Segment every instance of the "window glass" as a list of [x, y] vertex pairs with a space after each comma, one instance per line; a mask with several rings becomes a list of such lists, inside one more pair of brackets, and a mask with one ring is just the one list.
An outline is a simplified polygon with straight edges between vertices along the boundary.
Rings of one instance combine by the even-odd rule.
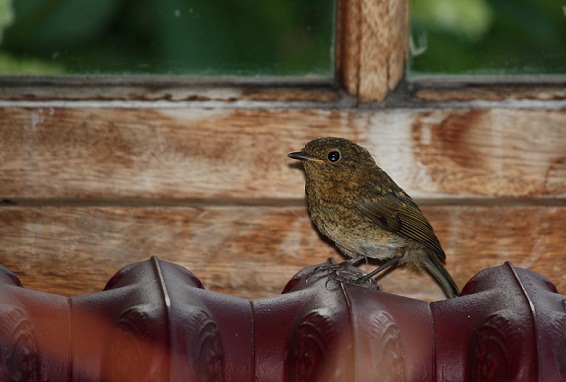
[[130, 0], [0, 0], [0, 74], [134, 74], [290, 76], [334, 77], [334, 58], [335, 0]]
[[499, 76], [533, 74], [566, 74], [566, 2], [561, 0], [410, 0], [411, 32], [410, 47], [411, 55], [409, 73], [412, 78], [424, 75], [495, 75]]

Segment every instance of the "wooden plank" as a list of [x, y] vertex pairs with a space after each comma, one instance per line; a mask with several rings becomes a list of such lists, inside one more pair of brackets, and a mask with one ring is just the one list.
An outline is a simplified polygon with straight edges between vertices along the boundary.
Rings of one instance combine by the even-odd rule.
[[[321, 239], [312, 226], [303, 206], [279, 207], [251, 206], [107, 207], [20, 207], [0, 207], [0, 262], [18, 274], [26, 287], [67, 295], [77, 295], [101, 290], [106, 282], [119, 268], [133, 262], [145, 260], [154, 255], [181, 265], [195, 273], [204, 283], [207, 289], [251, 299], [278, 294], [289, 279], [303, 267], [321, 263], [329, 256], [342, 259], [329, 244]], [[448, 259], [447, 267], [461, 287], [479, 270], [511, 260], [515, 265], [532, 269], [548, 277], [563, 294], [566, 289], [566, 276], [563, 270], [566, 265], [566, 206], [426, 206], [422, 209], [433, 225], [446, 251]], [[386, 291], [429, 300], [443, 298], [440, 290], [429, 276], [404, 269], [398, 269], [386, 276], [381, 282]]]
[[338, 31], [339, 47], [337, 56], [339, 77], [344, 87], [350, 94], [358, 97], [361, 102], [383, 101], [389, 91], [395, 88], [404, 75], [408, 43], [408, 1], [404, 0], [399, 1], [391, 0], [380, 1], [364, 0], [342, 0], [340, 5]]
[[104, 84], [92, 78], [71, 81], [64, 78], [56, 78], [44, 84], [41, 80], [26, 79], [12, 80], [0, 77], [0, 100], [15, 101], [44, 101], [48, 102], [65, 101], [137, 101], [152, 102], [165, 101], [175, 103], [189, 102], [200, 103], [208, 102], [231, 103], [236, 101], [261, 102], [286, 102], [290, 103], [303, 102], [336, 103], [341, 99], [333, 80], [296, 79], [292, 82], [283, 78], [275, 79], [263, 78], [259, 80], [255, 78], [242, 78], [238, 81], [230, 78], [207, 78], [194, 83], [185, 83], [177, 77], [171, 78], [166, 83], [154, 78], [149, 84], [141, 78], [129, 77], [127, 85], [120, 76], [120, 80]]
[[361, 110], [354, 109], [336, 110], [293, 109], [289, 110], [199, 109], [26, 108], [0, 108], [0, 199], [20, 200], [25, 199], [131, 199], [142, 198], [191, 199], [232, 198], [251, 199], [297, 199], [302, 197], [304, 178], [296, 163], [285, 156], [288, 152], [302, 148], [308, 140], [321, 136], [342, 136], [358, 142], [375, 154], [377, 162], [411, 195], [418, 198], [533, 197], [565, 197], [566, 190], [566, 110], [460, 109], [421, 110], [407, 109]]
[[412, 83], [414, 97], [419, 100], [431, 102], [475, 101], [477, 100], [514, 102], [518, 100], [551, 101], [562, 101], [566, 99], [566, 90], [564, 86], [516, 85], [505, 85], [497, 84], [487, 85], [482, 83], [481, 85], [465, 85], [461, 83], [452, 85], [436, 81], [438, 86], [434, 87], [429, 84], [421, 86]]

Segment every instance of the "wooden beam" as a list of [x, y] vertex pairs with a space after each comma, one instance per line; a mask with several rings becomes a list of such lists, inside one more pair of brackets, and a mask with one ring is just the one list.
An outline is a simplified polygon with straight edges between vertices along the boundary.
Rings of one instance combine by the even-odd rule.
[[298, 199], [304, 196], [304, 179], [300, 166], [285, 156], [288, 152], [302, 148], [308, 140], [321, 136], [339, 136], [351, 139], [368, 148], [375, 156], [377, 162], [414, 198], [438, 199], [453, 198], [519, 198], [544, 197], [565, 198], [566, 189], [566, 110], [456, 109], [318, 110], [310, 109], [272, 110], [218, 109], [0, 108], [0, 200], [65, 200], [198, 199]]
[[323, 104], [340, 102], [340, 95], [332, 79], [318, 81], [310, 79], [290, 81], [285, 79], [245, 78], [216, 78], [200, 79], [195, 82], [188, 82], [182, 78], [172, 77], [166, 82], [159, 82], [147, 83], [139, 78], [133, 79], [128, 84], [115, 80], [105, 84], [96, 82], [96, 78], [82, 79], [67, 83], [68, 79], [55, 77], [49, 83], [42, 83], [39, 79], [11, 80], [0, 77], [0, 100], [11, 102], [19, 101], [24, 102], [95, 101], [150, 102], [186, 103], [220, 103], [232, 104], [236, 102], [285, 102], [290, 104], [302, 102], [310, 102]]
[[[331, 244], [321, 239], [313, 227], [304, 206], [278, 207], [253, 206], [119, 207], [15, 207], [0, 207], [0, 263], [14, 271], [29, 288], [67, 295], [76, 295], [99, 291], [117, 270], [130, 263], [148, 259], [152, 255], [180, 264], [195, 273], [209, 290], [253, 299], [278, 294], [289, 279], [304, 267], [324, 262], [327, 257], [342, 259]], [[434, 227], [447, 255], [447, 268], [461, 287], [481, 269], [511, 261], [517, 266], [533, 269], [549, 278], [563, 294], [566, 289], [565, 260], [566, 237], [563, 233], [566, 226], [566, 206], [424, 206], [423, 211]], [[398, 268], [380, 281], [386, 291], [429, 300], [442, 298], [442, 292], [429, 276]], [[376, 265], [364, 266], [369, 271]]]

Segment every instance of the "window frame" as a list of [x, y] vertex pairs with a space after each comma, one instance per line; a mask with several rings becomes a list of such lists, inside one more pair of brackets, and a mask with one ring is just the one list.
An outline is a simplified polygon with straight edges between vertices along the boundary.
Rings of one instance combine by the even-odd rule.
[[524, 99], [549, 100], [566, 100], [566, 78], [562, 76], [514, 76], [502, 78], [472, 76], [455, 78], [438, 76], [407, 79], [409, 28], [409, 0], [375, 2], [370, 0], [337, 0], [335, 52], [335, 78], [312, 78], [213, 76], [117, 75], [28, 76], [24, 75], [0, 76], [0, 102], [4, 105], [9, 105], [11, 101], [112, 101], [135, 102], [164, 102], [208, 104], [212, 107], [237, 106], [273, 102], [276, 107], [281, 107], [281, 101], [291, 106], [314, 103], [320, 106], [340, 107], [387, 102], [407, 104], [417, 102]]

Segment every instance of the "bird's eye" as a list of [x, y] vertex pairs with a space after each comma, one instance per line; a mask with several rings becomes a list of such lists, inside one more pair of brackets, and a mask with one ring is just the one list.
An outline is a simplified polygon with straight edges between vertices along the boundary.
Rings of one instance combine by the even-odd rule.
[[327, 156], [329, 161], [332, 162], [336, 162], [340, 160], [340, 152], [338, 151], [330, 151]]

